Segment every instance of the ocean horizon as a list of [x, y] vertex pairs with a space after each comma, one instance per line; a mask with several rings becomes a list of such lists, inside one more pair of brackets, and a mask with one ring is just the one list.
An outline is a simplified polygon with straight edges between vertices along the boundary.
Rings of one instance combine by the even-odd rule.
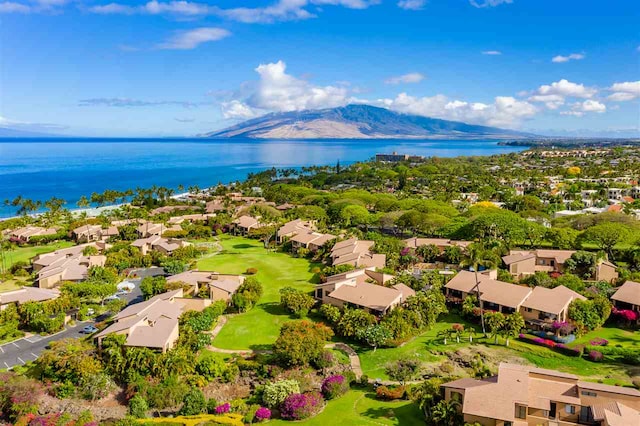
[[496, 139], [468, 140], [450, 139], [434, 140], [375, 139], [371, 140], [337, 139], [311, 140], [281, 140], [179, 138], [0, 138], [0, 218], [15, 216], [15, 208], [5, 206], [2, 201], [20, 196], [42, 201], [54, 196], [65, 200], [67, 208], [73, 209], [81, 196], [110, 189], [117, 190], [163, 186], [175, 189], [180, 185], [188, 186], [197, 185], [202, 188], [242, 180], [249, 174], [272, 168], [298, 168], [308, 166], [334, 165], [339, 161], [344, 165], [373, 158], [375, 154], [396, 152], [413, 155], [448, 157], [501, 154], [522, 151], [525, 147], [501, 146]]

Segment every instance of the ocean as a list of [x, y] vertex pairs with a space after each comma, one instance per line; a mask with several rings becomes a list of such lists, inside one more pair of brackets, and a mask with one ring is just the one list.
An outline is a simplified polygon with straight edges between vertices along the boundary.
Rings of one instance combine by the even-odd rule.
[[3, 200], [20, 196], [36, 200], [45, 200], [54, 196], [66, 200], [68, 208], [73, 208], [82, 194], [88, 196], [93, 192], [101, 192], [106, 189], [121, 190], [150, 187], [154, 185], [176, 188], [181, 184], [185, 186], [197, 185], [202, 188], [244, 179], [248, 173], [272, 168], [294, 168], [313, 165], [335, 165], [338, 160], [344, 165], [372, 158], [375, 154], [396, 152], [405, 154], [446, 157], [495, 154], [521, 151], [522, 147], [499, 146], [497, 140], [303, 140], [254, 140], [250, 139], [232, 140], [184, 139], [0, 139], [0, 217], [15, 216], [15, 208], [4, 206]]

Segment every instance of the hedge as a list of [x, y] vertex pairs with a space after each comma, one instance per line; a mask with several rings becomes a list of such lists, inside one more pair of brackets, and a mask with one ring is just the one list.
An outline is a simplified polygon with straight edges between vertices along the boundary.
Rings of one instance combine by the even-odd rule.
[[519, 340], [532, 344], [545, 347], [562, 354], [569, 356], [574, 356], [576, 357], [582, 355], [582, 350], [577, 348], [570, 348], [566, 346], [562, 343], [557, 343], [553, 341], [548, 339], [544, 339], [540, 337], [532, 338], [528, 337], [523, 334], [519, 334]]

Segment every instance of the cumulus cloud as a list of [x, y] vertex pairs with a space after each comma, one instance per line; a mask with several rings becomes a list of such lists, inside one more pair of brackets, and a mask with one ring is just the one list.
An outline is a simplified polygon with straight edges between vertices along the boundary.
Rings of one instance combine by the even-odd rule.
[[591, 98], [597, 93], [597, 89], [584, 86], [585, 85], [571, 82], [565, 79], [560, 80], [549, 85], [540, 86], [537, 90], [537, 95], [554, 95], [584, 98]]
[[90, 7], [88, 11], [99, 14], [149, 14], [153, 15], [162, 14], [169, 14], [192, 17], [212, 15], [221, 17], [231, 20], [246, 23], [271, 23], [279, 21], [304, 20], [316, 17], [314, 13], [310, 12], [307, 8], [311, 6], [322, 6], [327, 5], [338, 6], [353, 9], [364, 9], [379, 2], [379, 0], [278, 0], [274, 3], [263, 7], [238, 7], [225, 9], [217, 6], [212, 6], [206, 3], [191, 2], [186, 0], [167, 1], [151, 0], [143, 5], [135, 7], [122, 3], [112, 3]]
[[568, 115], [578, 117], [580, 117], [590, 112], [597, 113], [603, 113], [607, 110], [606, 106], [598, 101], [589, 99], [581, 102], [577, 102], [572, 105], [571, 110], [561, 112], [560, 115]]
[[238, 100], [232, 100], [227, 102], [226, 101], [221, 103], [221, 108], [224, 119], [240, 119], [244, 120], [257, 117], [262, 114], [242, 102]]
[[423, 9], [426, 4], [427, 0], [400, 0], [397, 4], [397, 6], [403, 9], [408, 10], [419, 10]]
[[534, 95], [528, 98], [529, 101], [534, 102], [540, 102], [544, 103], [546, 107], [553, 110], [557, 109], [565, 103], [565, 97], [557, 94], [549, 94], [547, 95]]
[[385, 80], [385, 84], [397, 85], [398, 84], [408, 84], [419, 83], [426, 77], [422, 74], [417, 72], [412, 72], [404, 75], [396, 76], [391, 77]]
[[213, 27], [203, 27], [190, 30], [178, 32], [171, 38], [158, 46], [160, 49], [183, 50], [189, 50], [194, 49], [203, 43], [221, 40], [231, 35], [229, 31], [225, 29]]
[[401, 92], [396, 98], [379, 100], [378, 103], [390, 109], [400, 112], [476, 124], [506, 127], [518, 127], [522, 121], [533, 117], [537, 112], [537, 108], [529, 102], [518, 100], [512, 97], [504, 96], [495, 97], [494, 102], [489, 104], [456, 100], [451, 100], [446, 96], [441, 94], [430, 97], [415, 97]]
[[110, 107], [148, 107], [172, 105], [177, 106], [181, 106], [185, 108], [190, 108], [199, 106], [205, 103], [184, 101], [168, 100], [155, 100], [155, 101], [115, 97], [113, 98], [95, 98], [83, 99], [78, 102], [78, 106], [85, 107], [99, 106]]
[[609, 100], [618, 102], [629, 101], [640, 97], [640, 81], [636, 81], [634, 82], [629, 82], [615, 83], [608, 89], [613, 92], [613, 93], [606, 98]]
[[483, 51], [482, 54], [485, 55], [495, 56], [498, 55], [502, 55], [502, 52], [497, 50], [489, 50], [487, 51]]
[[470, 4], [475, 7], [478, 8], [494, 7], [503, 4], [510, 4], [514, 1], [510, 0], [469, 0]]
[[10, 2], [4, 2], [0, 3], [0, 13], [18, 13], [27, 14], [32, 12], [34, 10], [29, 6], [24, 4], [8, 1]]
[[566, 56], [560, 55], [553, 57], [551, 61], [555, 63], [563, 63], [568, 62], [574, 60], [580, 60], [584, 59], [586, 55], [583, 53], [572, 53]]

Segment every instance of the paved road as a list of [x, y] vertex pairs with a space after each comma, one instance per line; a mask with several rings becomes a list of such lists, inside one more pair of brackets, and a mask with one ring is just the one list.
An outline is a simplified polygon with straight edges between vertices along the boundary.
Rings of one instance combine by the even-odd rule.
[[81, 338], [87, 336], [80, 332], [84, 326], [94, 323], [91, 321], [86, 321], [82, 322], [78, 321], [75, 326], [71, 327], [68, 326], [62, 331], [53, 335], [45, 336], [36, 335], [10, 342], [0, 346], [0, 369], [11, 368], [17, 365], [22, 365], [29, 361], [36, 360], [50, 342], [67, 338]]

